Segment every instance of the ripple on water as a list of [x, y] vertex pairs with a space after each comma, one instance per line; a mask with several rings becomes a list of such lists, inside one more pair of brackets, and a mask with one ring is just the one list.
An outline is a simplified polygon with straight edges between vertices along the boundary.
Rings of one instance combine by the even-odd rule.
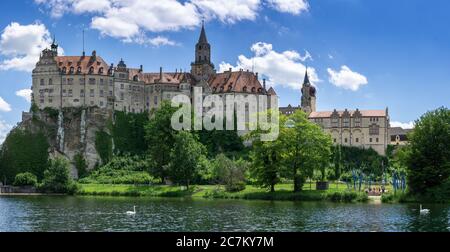
[[[156, 231], [297, 231], [318, 232], [337, 231], [341, 232], [352, 231], [378, 232], [395, 231], [450, 231], [450, 205], [430, 205], [431, 213], [425, 216], [418, 213], [418, 207], [414, 205], [388, 204], [338, 204], [319, 202], [275, 202], [253, 201], [215, 200], [198, 200], [90, 197], [0, 197], [0, 231]], [[124, 213], [132, 208], [136, 205], [137, 215], [129, 216]]]

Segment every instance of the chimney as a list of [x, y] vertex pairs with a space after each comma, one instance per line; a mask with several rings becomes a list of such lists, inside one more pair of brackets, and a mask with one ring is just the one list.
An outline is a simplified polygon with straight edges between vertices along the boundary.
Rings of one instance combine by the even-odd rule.
[[160, 67], [160, 80], [162, 80], [162, 77], [163, 69], [164, 68]]
[[143, 71], [143, 65], [140, 65], [140, 70], [138, 71], [142, 73]]
[[229, 68], [229, 72], [231, 73], [232, 72], [232, 68]]
[[259, 75], [257, 71], [256, 74], [256, 79], [258, 80]]
[[263, 87], [265, 91], [266, 89], [266, 80], [264, 77], [263, 82]]

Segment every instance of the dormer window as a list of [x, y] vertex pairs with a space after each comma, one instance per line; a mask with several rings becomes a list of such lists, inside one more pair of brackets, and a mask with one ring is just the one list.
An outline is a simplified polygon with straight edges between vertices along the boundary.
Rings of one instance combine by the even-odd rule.
[[222, 86], [220, 89], [221, 93], [222, 92], [224, 91], [224, 87]]
[[137, 82], [138, 80], [138, 76], [136, 75], [132, 78], [134, 79], [132, 80]]
[[245, 85], [243, 88], [243, 92], [247, 92], [247, 87]]
[[256, 89], [254, 86], [251, 90], [253, 94], [254, 92], [255, 94]]
[[94, 67], [90, 67], [89, 70], [89, 74], [92, 74], [94, 71]]
[[70, 67], [70, 74], [73, 74], [74, 72], [74, 67]]
[[230, 86], [232, 85], [228, 86], [228, 91], [232, 91], [232, 86]]
[[99, 74], [103, 74], [104, 68], [102, 66], [99, 70]]
[[81, 67], [78, 67], [77, 69], [77, 73], [81, 73]]
[[62, 69], [62, 73], [66, 73], [67, 69], [68, 68], [64, 67]]
[[258, 93], [261, 93], [262, 92], [262, 88], [258, 88]]

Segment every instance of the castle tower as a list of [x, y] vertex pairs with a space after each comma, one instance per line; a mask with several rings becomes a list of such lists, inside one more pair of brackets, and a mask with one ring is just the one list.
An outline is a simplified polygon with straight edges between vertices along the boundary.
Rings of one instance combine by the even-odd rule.
[[51, 45], [51, 51], [54, 56], [58, 56], [58, 44], [56, 43], [56, 39], [54, 36], [53, 41]]
[[214, 66], [211, 62], [211, 47], [208, 42], [205, 30], [204, 24], [203, 22], [200, 36], [197, 45], [196, 43], [195, 56], [195, 61], [191, 65], [191, 73], [197, 81], [203, 80], [207, 80], [211, 75], [216, 73], [215, 72]]
[[309, 115], [311, 112], [315, 112], [316, 110], [316, 91], [315, 87], [311, 85], [308, 73], [306, 68], [306, 71], [302, 89], [301, 107], [303, 111]]

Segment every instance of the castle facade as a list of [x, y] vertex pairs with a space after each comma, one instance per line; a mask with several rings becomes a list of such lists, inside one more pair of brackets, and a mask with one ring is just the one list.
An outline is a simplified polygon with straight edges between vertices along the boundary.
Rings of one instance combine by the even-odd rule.
[[307, 71], [306, 73], [302, 88], [301, 106], [297, 107], [289, 106], [279, 108], [282, 114], [289, 115], [300, 109], [307, 113], [309, 120], [321, 126], [323, 130], [331, 135], [333, 143], [336, 145], [360, 147], [366, 149], [371, 148], [378, 152], [380, 155], [384, 155], [388, 145], [391, 143], [389, 127], [389, 116], [388, 109], [380, 110], [361, 110], [357, 109], [353, 110], [343, 109], [345, 110], [321, 111], [316, 111], [316, 98], [317, 94], [316, 89], [310, 82]]
[[121, 58], [117, 65], [109, 64], [94, 51], [88, 56], [83, 52], [81, 56], [58, 56], [58, 46], [54, 40], [50, 48], [43, 51], [32, 74], [32, 101], [41, 109], [48, 108], [60, 109], [68, 107], [97, 107], [111, 111], [123, 111], [133, 113], [141, 113], [148, 112], [159, 107], [164, 100], [170, 100], [178, 94], [184, 94], [192, 97], [193, 87], [203, 87], [204, 94], [218, 94], [222, 96], [229, 94], [251, 94], [267, 96], [269, 102], [271, 96], [276, 96], [274, 88], [266, 89], [265, 80], [262, 85], [256, 73], [242, 70], [238, 71], [229, 70], [222, 73], [217, 73], [211, 61], [211, 46], [208, 42], [205, 29], [203, 24], [198, 42], [195, 48], [195, 58], [191, 65], [191, 69], [189, 73], [176, 70], [175, 72], [164, 72], [162, 68], [157, 72], [149, 73], [145, 72], [142, 65], [138, 68], [129, 68]]

